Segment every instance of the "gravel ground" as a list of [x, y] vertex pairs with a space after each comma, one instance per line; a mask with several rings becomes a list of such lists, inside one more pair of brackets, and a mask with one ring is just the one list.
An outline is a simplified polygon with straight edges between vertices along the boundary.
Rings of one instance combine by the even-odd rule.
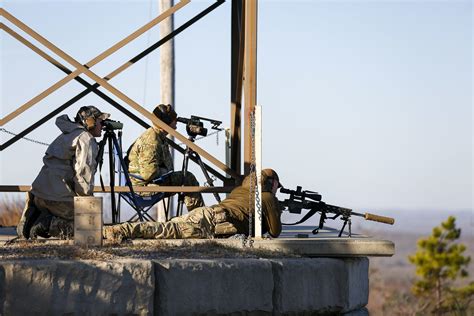
[[179, 245], [170, 245], [165, 242], [157, 240], [143, 244], [135, 244], [124, 242], [120, 244], [106, 241], [102, 247], [85, 247], [72, 245], [66, 241], [47, 242], [41, 241], [17, 241], [14, 243], [0, 247], [0, 260], [20, 260], [43, 259], [80, 260], [96, 260], [137, 259], [202, 259], [225, 258], [266, 258], [299, 257], [296, 255], [290, 255], [277, 252], [246, 247], [241, 249], [220, 244], [211, 240], [204, 243], [195, 244], [184, 242]]

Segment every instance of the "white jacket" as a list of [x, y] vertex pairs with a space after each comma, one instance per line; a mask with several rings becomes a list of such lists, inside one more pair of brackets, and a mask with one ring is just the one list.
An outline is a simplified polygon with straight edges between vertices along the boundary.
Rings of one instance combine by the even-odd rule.
[[43, 159], [44, 164], [40, 172], [33, 183], [31, 192], [36, 196], [46, 200], [59, 201], [68, 201], [72, 202], [74, 196], [88, 196], [93, 194], [94, 181], [94, 177], [97, 167], [97, 163], [98, 145], [94, 137], [81, 125], [70, 120], [67, 115], [62, 115], [56, 118], [56, 124], [62, 133], [53, 142], [48, 148]]

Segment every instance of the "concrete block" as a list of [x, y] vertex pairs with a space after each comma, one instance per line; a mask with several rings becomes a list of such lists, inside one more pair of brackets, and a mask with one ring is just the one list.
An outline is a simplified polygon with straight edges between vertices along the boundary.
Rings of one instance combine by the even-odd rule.
[[2, 311], [4, 310], [3, 305], [4, 307], [5, 298], [7, 289], [5, 285], [6, 284], [5, 279], [5, 271], [2, 265], [0, 265], [0, 315], [3, 315]]
[[219, 314], [241, 313], [248, 314], [271, 314], [273, 308], [272, 303], [273, 284], [272, 265], [268, 260], [248, 259], [221, 259], [217, 260], [167, 260], [155, 261], [156, 294], [155, 299], [155, 312], [159, 315], [180, 315]]
[[74, 197], [74, 243], [78, 245], [102, 245], [102, 225], [103, 227], [102, 212], [103, 206], [102, 201], [102, 197], [96, 197], [88, 196], [86, 197], [83, 196], [79, 197]]
[[347, 278], [346, 282], [347, 286], [347, 300], [344, 311], [360, 309], [367, 305], [368, 301], [369, 291], [369, 279], [368, 275], [369, 265], [369, 258], [344, 258], [343, 260], [345, 264]]
[[4, 279], [0, 286], [0, 294], [4, 301], [0, 303], [0, 315], [60, 315], [64, 314], [85, 315], [108, 315], [113, 314], [122, 315], [126, 314], [147, 315], [153, 315], [154, 281], [153, 264], [149, 261], [127, 260], [108, 262], [88, 261], [23, 260], [25, 261], [6, 261], [0, 262], [0, 271], [4, 271]]
[[[358, 309], [367, 304], [368, 280], [368, 258], [344, 259], [340, 258], [319, 258], [315, 259], [305, 258], [291, 259], [272, 260], [275, 286], [273, 304], [276, 313], [304, 313], [308, 312], [329, 313], [343, 313]], [[357, 276], [350, 275], [354, 272]]]

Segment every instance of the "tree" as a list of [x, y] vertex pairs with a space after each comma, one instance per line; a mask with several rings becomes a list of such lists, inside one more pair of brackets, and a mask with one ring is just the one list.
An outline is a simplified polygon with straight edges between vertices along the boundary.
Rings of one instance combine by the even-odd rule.
[[431, 236], [421, 239], [417, 242], [418, 248], [417, 252], [413, 255], [409, 257], [409, 261], [416, 266], [416, 274], [421, 278], [416, 280], [412, 288], [413, 293], [418, 297], [425, 299], [428, 303], [434, 299], [436, 303], [434, 312], [439, 314], [448, 311], [460, 311], [459, 293], [463, 293], [467, 297], [462, 301], [469, 303], [472, 296], [472, 284], [462, 288], [453, 288], [454, 283], [459, 277], [464, 278], [468, 276], [467, 267], [470, 261], [470, 257], [462, 255], [466, 248], [464, 244], [457, 242], [461, 233], [461, 228], [456, 228], [455, 217], [451, 216], [446, 221], [441, 223], [441, 226], [434, 227]]

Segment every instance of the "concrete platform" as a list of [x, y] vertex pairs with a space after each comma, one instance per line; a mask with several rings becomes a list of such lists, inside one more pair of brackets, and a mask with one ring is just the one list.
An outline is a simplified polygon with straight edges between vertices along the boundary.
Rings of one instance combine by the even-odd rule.
[[[113, 259], [101, 258], [94, 255], [105, 247], [92, 248], [94, 260], [46, 258], [38, 259], [34, 256], [9, 257], [13, 250], [28, 253], [40, 247], [40, 251], [70, 251], [79, 253], [85, 249], [73, 245], [73, 241], [65, 241], [50, 239], [9, 248], [4, 243], [16, 236], [15, 228], [0, 228], [0, 246], [5, 256], [0, 256], [0, 315], [19, 315], [24, 314], [47, 315], [79, 314], [156, 315], [309, 315], [320, 314], [369, 315], [365, 307], [368, 301], [369, 286], [368, 272], [370, 256], [393, 256], [395, 247], [392, 241], [374, 239], [364, 236], [336, 238], [331, 230], [310, 238], [293, 238], [295, 231], [283, 238], [253, 240], [253, 257], [221, 256], [205, 259], [196, 259], [192, 251], [199, 248], [233, 248], [241, 250], [248, 247], [238, 238], [206, 240], [134, 240], [119, 246], [136, 254], [148, 249], [160, 254], [159, 258], [122, 256], [119, 252]], [[187, 254], [185, 258], [165, 255], [166, 246], [172, 249], [182, 249]], [[254, 249], [269, 250], [272, 256], [267, 257], [261, 252]]]
[[[302, 239], [296, 238], [258, 239], [254, 240], [253, 247], [257, 249], [273, 251], [289, 254], [294, 254], [309, 257], [351, 257], [392, 256], [395, 251], [395, 246], [393, 242], [386, 240], [381, 240], [369, 238], [331, 238], [308, 238]], [[179, 246], [183, 244], [202, 244], [208, 242], [208, 240], [191, 239], [189, 240], [160, 240], [159, 242], [175, 246]], [[242, 249], [244, 246], [241, 240], [233, 239], [214, 239], [213, 242], [223, 245]], [[131, 242], [137, 246], [141, 244], [146, 245], [154, 244], [155, 240], [142, 240], [138, 239]]]
[[[279, 252], [287, 254], [295, 254], [310, 257], [368, 257], [393, 256], [395, 252], [395, 246], [393, 242], [386, 240], [381, 240], [359, 235], [355, 237], [335, 237], [330, 231], [326, 231], [316, 237], [310, 238], [287, 238], [265, 239], [254, 239], [253, 247], [259, 249]], [[159, 243], [175, 246], [179, 246], [184, 243], [189, 244], [200, 244], [207, 243], [209, 240], [190, 239], [185, 240], [159, 240]], [[223, 245], [238, 248], [244, 248], [242, 240], [237, 238], [229, 238], [225, 239], [214, 239], [213, 242]], [[0, 228], [0, 246], [6, 242], [16, 237], [16, 232], [14, 228]], [[130, 242], [136, 245], [151, 245], [158, 240], [148, 240], [138, 239]], [[46, 243], [63, 243], [65, 242], [53, 239], [45, 240]], [[65, 243], [72, 244], [72, 240]], [[287, 236], [290, 234], [282, 234]]]

